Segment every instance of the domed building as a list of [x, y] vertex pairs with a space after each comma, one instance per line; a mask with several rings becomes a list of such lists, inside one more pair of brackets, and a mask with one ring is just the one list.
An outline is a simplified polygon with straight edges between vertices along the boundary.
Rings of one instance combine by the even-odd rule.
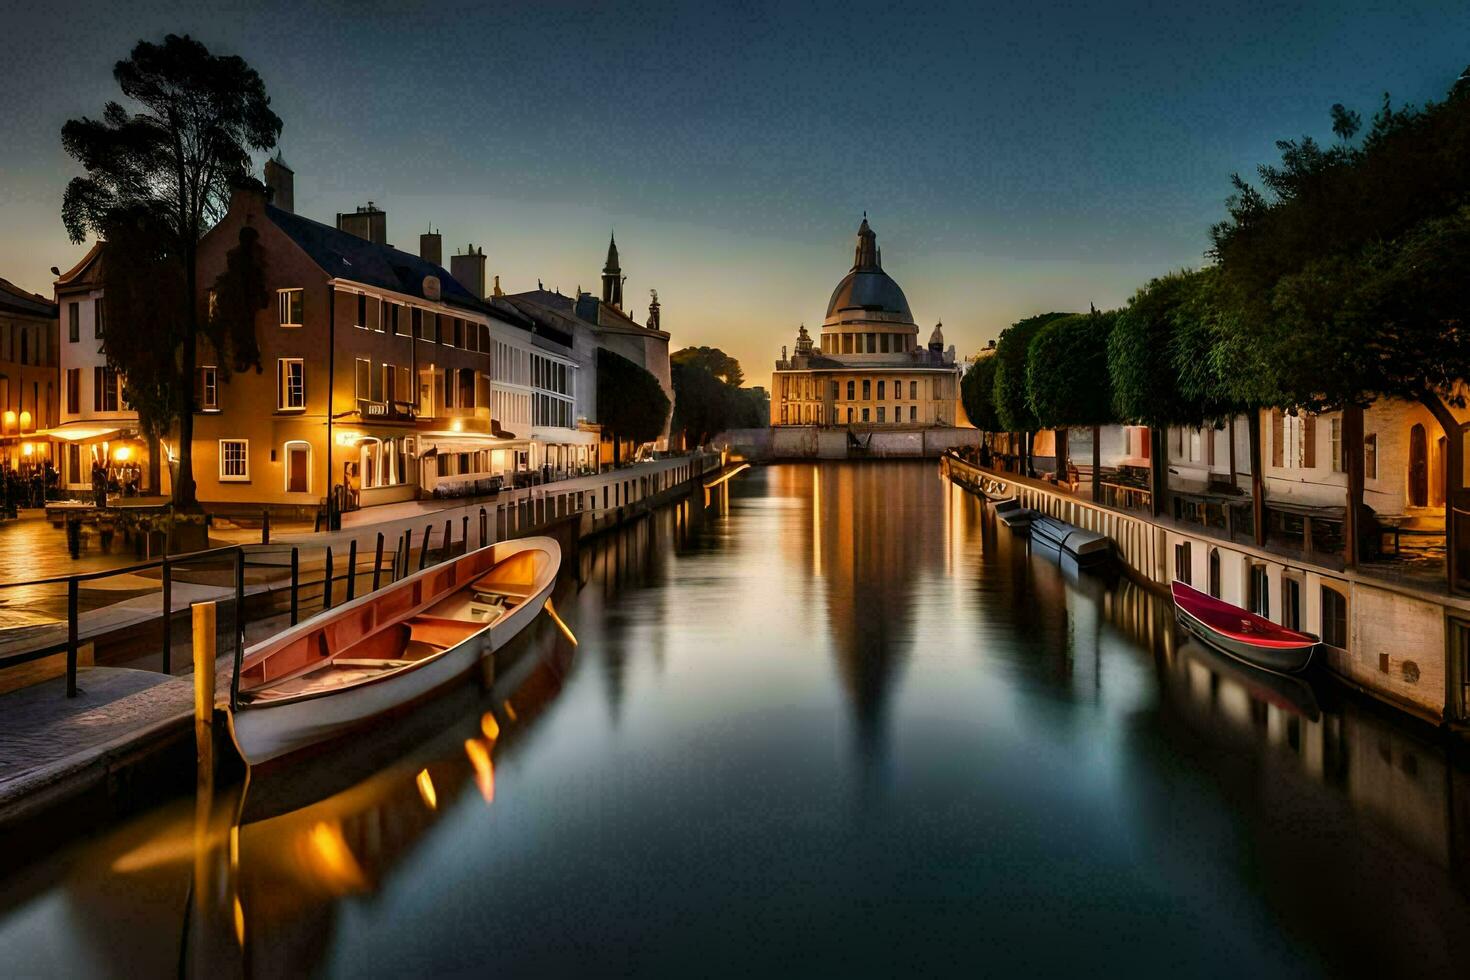
[[955, 426], [961, 368], [956, 360], [953, 346], [945, 347], [941, 325], [936, 325], [926, 345], [920, 346], [919, 331], [902, 288], [882, 269], [881, 252], [865, 215], [859, 228], [853, 265], [832, 292], [818, 342], [814, 342], [803, 324], [799, 330], [794, 353], [788, 357], [785, 347], [774, 371], [771, 404], [772, 426], [814, 425], [848, 427], [863, 430], [877, 428]]

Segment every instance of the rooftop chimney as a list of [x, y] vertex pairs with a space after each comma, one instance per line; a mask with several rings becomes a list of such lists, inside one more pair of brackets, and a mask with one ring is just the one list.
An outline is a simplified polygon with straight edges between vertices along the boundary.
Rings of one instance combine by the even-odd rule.
[[438, 266], [442, 266], [442, 235], [436, 231], [430, 231], [420, 235], [420, 257], [426, 261]]
[[286, 165], [278, 150], [276, 156], [268, 158], [264, 166], [264, 175], [268, 193], [267, 198], [270, 203], [285, 211], [294, 213], [294, 172]]
[[354, 213], [338, 213], [337, 218], [338, 229], [380, 245], [386, 245], [386, 213], [376, 208], [373, 202], [369, 201], [365, 207], [359, 206]]
[[465, 252], [451, 257], [451, 276], [477, 298], [485, 298], [485, 281], [486, 259], [482, 248], [477, 250], [473, 245], [467, 244]]

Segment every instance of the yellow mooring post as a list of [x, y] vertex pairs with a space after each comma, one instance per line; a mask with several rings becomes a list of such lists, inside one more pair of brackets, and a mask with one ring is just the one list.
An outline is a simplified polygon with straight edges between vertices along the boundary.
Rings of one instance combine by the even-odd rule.
[[213, 601], [196, 603], [192, 607], [192, 643], [194, 678], [194, 714], [200, 785], [213, 784], [213, 722], [215, 687], [216, 636], [216, 605]]

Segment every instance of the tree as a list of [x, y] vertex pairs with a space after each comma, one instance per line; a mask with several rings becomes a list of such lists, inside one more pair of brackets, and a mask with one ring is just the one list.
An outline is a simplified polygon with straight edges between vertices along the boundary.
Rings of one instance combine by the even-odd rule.
[[1199, 426], [1227, 418], [1231, 407], [1183, 388], [1173, 352], [1179, 347], [1179, 326], [1197, 295], [1199, 272], [1183, 271], [1152, 280], [1131, 297], [1126, 307], [1120, 311], [1108, 341], [1108, 363], [1112, 386], [1114, 411], [1120, 420], [1150, 427], [1152, 512], [1161, 514], [1168, 487], [1164, 432], [1171, 425]]
[[615, 465], [619, 465], [621, 441], [627, 440], [637, 444], [653, 441], [660, 436], [669, 417], [670, 403], [657, 378], [637, 364], [605, 348], [599, 348], [597, 356], [597, 403], [602, 427], [613, 437]]
[[1073, 315], [1050, 321], [1040, 329], [1029, 346], [1026, 373], [1028, 399], [1039, 424], [1056, 430], [1058, 442], [1058, 474], [1064, 462], [1064, 431], [1071, 427], [1091, 427], [1093, 440], [1093, 500], [1100, 500], [1100, 427], [1115, 420], [1108, 363], [1108, 340], [1118, 315], [1114, 312], [1101, 313], [1094, 309], [1088, 314]]
[[1005, 430], [1022, 434], [1022, 468], [1028, 475], [1031, 471], [1029, 444], [1030, 436], [1039, 424], [1031, 407], [1026, 388], [1026, 365], [1029, 346], [1032, 339], [1047, 323], [1071, 314], [1053, 312], [1022, 319], [1002, 332], [997, 342], [994, 387], [994, 401], [998, 419]]
[[1004, 431], [995, 407], [994, 393], [995, 385], [994, 381], [998, 362], [992, 351], [977, 358], [966, 371], [961, 382], [961, 398], [963, 407], [970, 422], [979, 430], [989, 433]]
[[[104, 244], [104, 303], [117, 341], [106, 342], [108, 361], [128, 379], [128, 398], [146, 431], [160, 434], [178, 423], [178, 471], [174, 483], [175, 506], [182, 511], [197, 508], [192, 470], [193, 384], [201, 329], [195, 260], [199, 239], [225, 213], [232, 188], [253, 182], [250, 153], [273, 148], [282, 129], [258, 74], [239, 57], [215, 55], [195, 39], [169, 34], [160, 45], [141, 40], [113, 72], [123, 96], [136, 106], [132, 112], [116, 101], [106, 103], [101, 119], [72, 119], [62, 127], [62, 144], [67, 153], [81, 163], [87, 175], [72, 178], [65, 192], [61, 217], [73, 242], [95, 234]], [[236, 353], [231, 345], [238, 335], [213, 332], [205, 339], [226, 343], [221, 354], [250, 361], [253, 341]], [[148, 293], [121, 286], [122, 271], [152, 273]], [[122, 341], [123, 330], [135, 334], [131, 343]]]
[[1220, 348], [1244, 400], [1308, 411], [1342, 408], [1348, 477], [1349, 562], [1353, 562], [1359, 541], [1353, 525], [1361, 508], [1361, 410], [1381, 396], [1418, 400], [1432, 413], [1445, 432], [1447, 452], [1446, 532], [1451, 586], [1470, 586], [1469, 527], [1451, 515], [1470, 504], [1463, 496], [1461, 428], [1450, 407], [1464, 406], [1459, 382], [1470, 375], [1470, 303], [1465, 288], [1464, 232], [1470, 188], [1470, 88], [1457, 82], [1445, 102], [1394, 108], [1387, 98], [1358, 143], [1359, 117], [1336, 105], [1332, 125], [1340, 142], [1325, 150], [1309, 139], [1279, 142], [1281, 165], [1260, 167], [1261, 190], [1236, 175], [1227, 218], [1212, 229], [1213, 247], [1231, 314], [1229, 343]]
[[702, 368], [726, 384], [738, 388], [744, 384], [744, 374], [738, 360], [717, 348], [707, 347], [688, 347], [675, 352], [671, 357], [671, 363], [680, 363], [694, 365]]

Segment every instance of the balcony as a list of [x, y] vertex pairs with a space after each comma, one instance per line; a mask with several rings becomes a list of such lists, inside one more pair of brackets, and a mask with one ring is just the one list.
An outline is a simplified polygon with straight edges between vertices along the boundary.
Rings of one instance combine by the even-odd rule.
[[386, 422], [414, 422], [417, 416], [415, 404], [404, 401], [375, 401], [358, 398], [357, 402], [358, 414], [362, 419]]

